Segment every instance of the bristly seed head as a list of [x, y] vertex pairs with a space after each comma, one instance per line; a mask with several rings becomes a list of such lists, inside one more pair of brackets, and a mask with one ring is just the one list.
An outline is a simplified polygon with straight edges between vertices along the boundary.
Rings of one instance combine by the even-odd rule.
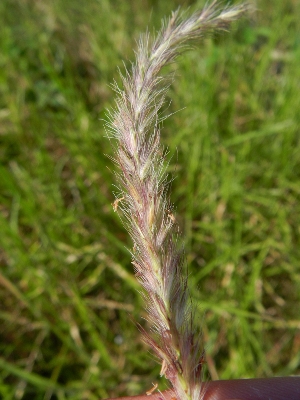
[[192, 305], [189, 297], [183, 251], [178, 246], [177, 224], [168, 197], [168, 185], [165, 172], [165, 155], [160, 146], [159, 114], [172, 79], [163, 79], [159, 74], [164, 66], [174, 61], [179, 54], [187, 48], [186, 44], [214, 30], [223, 30], [248, 9], [246, 5], [232, 7], [218, 8], [216, 0], [201, 11], [186, 17], [177, 10], [163, 26], [156, 38], [152, 42], [148, 33], [140, 38], [136, 55], [136, 61], [131, 70], [122, 75], [123, 91], [114, 83], [114, 88], [118, 95], [115, 110], [109, 113], [108, 132], [117, 140], [116, 161], [120, 170], [118, 174], [121, 195], [113, 203], [114, 212], [120, 207], [124, 214], [126, 226], [134, 244], [133, 251], [133, 261], [136, 277], [143, 288], [147, 313], [153, 335], [149, 335], [142, 327], [144, 339], [152, 348], [162, 362], [160, 376], [165, 375], [172, 384], [175, 398], [179, 400], [200, 400], [204, 393], [202, 379], [205, 356], [200, 328], [196, 324]]

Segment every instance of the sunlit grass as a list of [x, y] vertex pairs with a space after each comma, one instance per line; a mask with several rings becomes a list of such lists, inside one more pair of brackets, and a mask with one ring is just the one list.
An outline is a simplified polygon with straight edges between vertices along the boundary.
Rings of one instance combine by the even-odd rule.
[[[82, 2], [61, 0], [41, 2], [3, 0], [0, 6], [2, 21], [0, 72], [0, 155], [1, 159], [0, 176], [0, 258], [0, 397], [7, 399], [93, 399], [144, 392], [159, 378], [159, 368], [140, 340], [140, 335], [131, 320], [142, 321], [143, 307], [130, 262], [130, 242], [117, 215], [112, 208], [114, 184], [113, 167], [108, 155], [111, 151], [103, 126], [104, 111], [114, 103], [109, 83], [118, 78], [117, 68], [132, 58], [135, 40], [147, 25], [159, 27], [161, 18], [177, 6], [180, 1], [86, 1], [82, 8]], [[290, 0], [273, 2], [261, 1], [258, 14], [236, 25], [235, 32], [207, 40], [198, 50], [186, 54], [177, 65], [178, 75], [170, 94], [172, 102], [166, 113], [183, 109], [164, 122], [162, 138], [172, 157], [169, 169], [176, 178], [172, 185], [172, 199], [176, 205], [176, 219], [185, 233], [192, 295], [204, 312], [203, 327], [208, 354], [207, 365], [212, 378], [229, 378], [300, 374], [299, 315], [300, 285], [300, 225], [299, 86], [300, 78], [299, 5]]]

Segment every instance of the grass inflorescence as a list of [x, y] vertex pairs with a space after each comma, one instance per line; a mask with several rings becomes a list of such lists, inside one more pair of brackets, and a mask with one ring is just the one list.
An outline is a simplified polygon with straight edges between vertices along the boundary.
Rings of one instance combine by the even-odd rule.
[[122, 76], [123, 90], [116, 83], [114, 87], [118, 95], [115, 110], [109, 114], [108, 133], [118, 141], [114, 160], [119, 168], [118, 177], [120, 191], [115, 201], [115, 211], [119, 203], [125, 218], [127, 228], [133, 241], [133, 263], [136, 277], [143, 288], [143, 296], [145, 300], [148, 320], [155, 337], [143, 329], [144, 339], [152, 347], [162, 364], [160, 375], [165, 375], [172, 384], [175, 397], [179, 399], [201, 399], [203, 394], [202, 386], [203, 368], [205, 357], [202, 335], [197, 325], [188, 290], [187, 273], [184, 267], [184, 252], [178, 245], [178, 234], [175, 234], [176, 220], [172, 212], [173, 205], [169, 201], [167, 178], [165, 171], [165, 156], [160, 141], [160, 115], [170, 83], [160, 75], [162, 68], [173, 62], [189, 42], [201, 38], [210, 32], [226, 29], [230, 23], [240, 17], [247, 9], [246, 5], [219, 8], [216, 1], [189, 16], [183, 15], [177, 10], [164, 25], [154, 40], [147, 34], [140, 38], [136, 55], [136, 60], [131, 69]]

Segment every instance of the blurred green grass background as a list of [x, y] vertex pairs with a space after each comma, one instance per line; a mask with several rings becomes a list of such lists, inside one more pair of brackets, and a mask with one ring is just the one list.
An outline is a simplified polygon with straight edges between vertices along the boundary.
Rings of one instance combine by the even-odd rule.
[[[133, 61], [135, 42], [140, 32], [159, 28], [161, 19], [179, 6], [202, 7], [205, 1], [143, 0], [2, 0], [0, 4], [1, 29], [0, 82], [0, 266], [0, 397], [4, 399], [55, 399], [90, 400], [108, 397], [144, 393], [156, 380], [162, 390], [165, 386], [164, 379], [159, 378], [159, 366], [144, 345], [132, 320], [143, 322], [144, 310], [131, 265], [130, 241], [117, 214], [113, 212], [114, 166], [108, 157], [113, 152], [104, 130], [105, 109], [113, 106], [114, 94], [109, 85], [115, 78], [119, 83], [118, 70]], [[261, 0], [256, 13], [236, 24], [232, 32], [204, 40], [200, 46], [184, 55], [175, 66], [177, 77], [171, 89], [166, 113], [181, 110], [163, 123], [162, 143], [169, 148], [171, 157], [169, 171], [176, 178], [172, 184], [172, 200], [176, 206], [177, 220], [185, 236], [192, 297], [204, 315], [201, 321], [207, 350], [207, 369], [213, 379], [300, 374], [300, 139], [299, 135], [300, 109], [300, 4], [298, 0], [275, 1]]]

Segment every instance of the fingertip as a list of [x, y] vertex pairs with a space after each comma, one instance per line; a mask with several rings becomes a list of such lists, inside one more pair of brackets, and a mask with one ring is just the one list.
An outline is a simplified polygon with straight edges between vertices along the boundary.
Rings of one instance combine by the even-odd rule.
[[258, 379], [245, 379], [221, 381], [213, 381], [208, 383], [205, 389], [203, 400], [300, 400], [300, 377], [287, 377], [283, 378]]

